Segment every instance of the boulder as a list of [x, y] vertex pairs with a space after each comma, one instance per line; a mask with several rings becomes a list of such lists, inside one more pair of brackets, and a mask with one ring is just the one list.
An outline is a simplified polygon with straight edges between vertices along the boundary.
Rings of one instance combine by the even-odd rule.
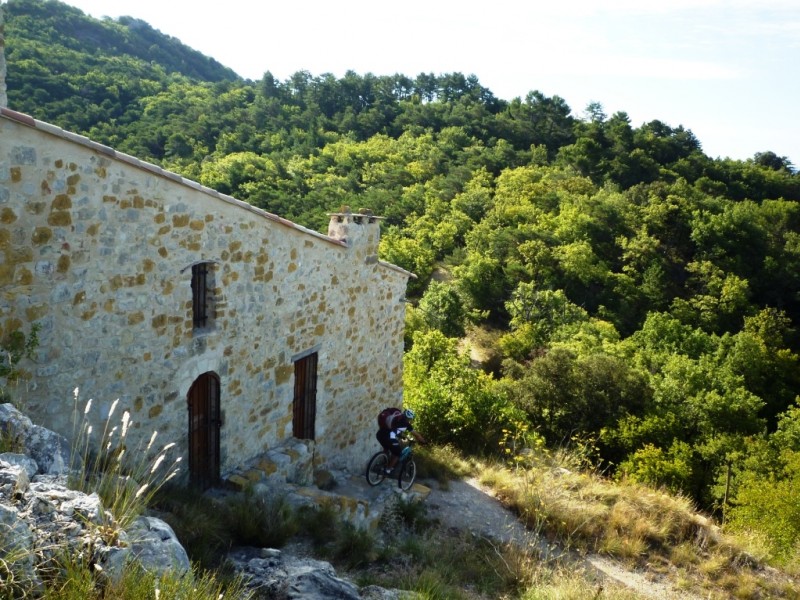
[[68, 555], [77, 557], [113, 578], [119, 576], [128, 561], [136, 559], [149, 571], [159, 574], [169, 571], [182, 574], [190, 571], [188, 556], [170, 527], [162, 520], [152, 517], [139, 517], [126, 532], [119, 529], [114, 516], [105, 509], [99, 496], [69, 489], [67, 483], [70, 448], [64, 438], [44, 428], [37, 426], [10, 404], [1, 404], [0, 409], [0, 431], [17, 452], [0, 454], [0, 577], [0, 592], [11, 590], [13, 597], [38, 596], [41, 589], [41, 579], [38, 574], [38, 568], [52, 568], [50, 560]]
[[182, 575], [190, 571], [190, 563], [187, 553], [180, 543], [171, 527], [164, 521], [155, 517], [143, 516], [135, 520], [133, 524], [126, 531], [130, 546], [132, 556], [139, 561], [146, 570], [159, 573], [170, 571]]
[[16, 465], [22, 467], [25, 471], [29, 479], [35, 476], [38, 472], [39, 467], [35, 460], [23, 454], [7, 452], [0, 454], [0, 466], [4, 463], [11, 465]]
[[256, 549], [242, 548], [229, 553], [228, 558], [236, 570], [244, 576], [248, 582], [248, 587], [259, 592], [257, 598], [273, 598], [277, 600], [318, 600], [334, 598], [344, 600], [360, 600], [361, 596], [357, 587], [353, 584], [337, 577], [334, 568], [327, 562], [306, 558], [293, 557], [282, 553], [262, 558], [262, 552]]
[[39, 473], [53, 475], [68, 473], [71, 450], [66, 438], [43, 427], [33, 424], [30, 419], [9, 403], [0, 404], [0, 431], [21, 446], [21, 452], [33, 459], [37, 465]]
[[105, 546], [96, 554], [97, 562], [101, 565], [106, 577], [112, 580], [119, 580], [126, 565], [133, 560], [137, 560], [146, 571], [159, 575], [170, 572], [180, 575], [189, 574], [190, 564], [187, 554], [168, 524], [158, 518], [144, 516], [136, 519], [130, 527], [120, 535], [118, 546]]

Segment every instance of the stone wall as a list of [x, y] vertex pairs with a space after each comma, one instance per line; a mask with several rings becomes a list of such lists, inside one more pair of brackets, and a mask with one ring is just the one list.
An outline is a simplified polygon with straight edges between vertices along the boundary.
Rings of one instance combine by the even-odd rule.
[[[402, 402], [403, 298], [409, 273], [377, 259], [379, 222], [372, 216], [341, 214], [332, 216], [330, 236], [319, 234], [75, 135], [6, 109], [0, 109], [0, 336], [40, 324], [40, 343], [35, 360], [26, 366], [33, 376], [15, 391], [34, 419], [69, 437], [73, 429], [74, 387], [80, 389], [80, 402], [95, 400], [89, 417], [100, 430], [113, 402], [119, 398], [118, 414], [127, 409], [133, 422], [130, 445], [158, 431], [160, 440], [175, 442], [181, 452], [188, 452], [187, 392], [199, 375], [210, 372], [219, 376], [222, 418], [220, 452], [223, 473], [291, 438], [295, 359], [316, 351], [319, 359], [316, 385], [315, 464], [358, 470], [374, 448], [375, 416], [382, 406]], [[212, 283], [210, 325], [198, 330], [192, 319], [191, 265], [207, 262]]]

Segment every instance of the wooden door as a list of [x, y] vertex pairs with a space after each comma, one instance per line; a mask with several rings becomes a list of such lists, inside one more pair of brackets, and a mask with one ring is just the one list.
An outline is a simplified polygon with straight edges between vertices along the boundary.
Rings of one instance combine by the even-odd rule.
[[192, 385], [187, 396], [189, 423], [189, 468], [191, 485], [200, 489], [206, 489], [218, 483], [220, 471], [220, 383], [216, 374], [209, 372], [198, 377]]
[[315, 440], [316, 393], [318, 353], [313, 353], [295, 362], [295, 377], [293, 411], [293, 436], [300, 439]]

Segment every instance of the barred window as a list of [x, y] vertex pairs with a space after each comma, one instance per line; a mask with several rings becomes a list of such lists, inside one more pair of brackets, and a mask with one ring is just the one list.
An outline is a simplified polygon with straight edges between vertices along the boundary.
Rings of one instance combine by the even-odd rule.
[[214, 290], [213, 263], [207, 262], [203, 262], [192, 265], [192, 276], [191, 283], [192, 293], [193, 325], [195, 330], [200, 330], [209, 328], [213, 324], [214, 310]]

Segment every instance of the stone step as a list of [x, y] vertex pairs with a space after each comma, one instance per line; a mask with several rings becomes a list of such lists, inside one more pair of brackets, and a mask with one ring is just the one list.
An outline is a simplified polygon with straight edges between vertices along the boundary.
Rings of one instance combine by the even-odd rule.
[[337, 510], [343, 519], [357, 526], [372, 528], [376, 527], [385, 509], [399, 498], [407, 502], [412, 501], [424, 501], [430, 493], [430, 488], [416, 482], [407, 492], [402, 490], [392, 481], [385, 481], [380, 485], [372, 487], [367, 484], [363, 476], [351, 476], [338, 483], [332, 490], [326, 491], [316, 488], [304, 487], [298, 488], [296, 492], [300, 498], [306, 501], [305, 505], [320, 506], [323, 502], [331, 503]]
[[338, 478], [335, 486], [329, 490], [323, 490], [314, 486], [303, 486], [287, 483], [277, 488], [263, 481], [252, 486], [256, 493], [273, 494], [277, 492], [284, 494], [289, 503], [295, 508], [331, 506], [339, 514], [342, 519], [360, 528], [376, 528], [385, 509], [399, 499], [406, 501], [424, 501], [430, 493], [430, 488], [417, 482], [407, 491], [402, 491], [396, 484], [392, 486], [390, 481], [385, 481], [380, 485], [372, 487], [367, 484], [363, 476], [348, 476]]
[[268, 482], [274, 484], [290, 483], [300, 485], [313, 485], [314, 470], [313, 465], [313, 441], [307, 440], [298, 440], [293, 438], [278, 446], [254, 458], [241, 468], [231, 471], [223, 476], [223, 486], [229, 489], [240, 491], [248, 486], [263, 482]]

